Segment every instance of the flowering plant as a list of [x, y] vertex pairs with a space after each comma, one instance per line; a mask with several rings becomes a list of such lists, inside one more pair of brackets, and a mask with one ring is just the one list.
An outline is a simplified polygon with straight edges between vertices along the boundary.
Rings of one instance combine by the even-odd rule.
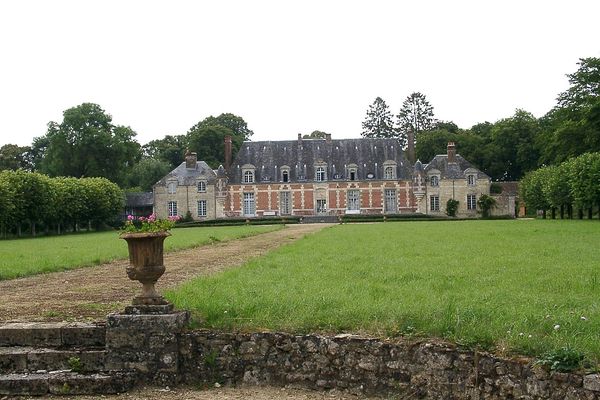
[[157, 219], [155, 214], [145, 217], [142, 216], [138, 217], [131, 215], [127, 215], [127, 220], [121, 230], [121, 233], [128, 233], [165, 232], [173, 228], [175, 224], [180, 218], [179, 216], [168, 217], [168, 219]]

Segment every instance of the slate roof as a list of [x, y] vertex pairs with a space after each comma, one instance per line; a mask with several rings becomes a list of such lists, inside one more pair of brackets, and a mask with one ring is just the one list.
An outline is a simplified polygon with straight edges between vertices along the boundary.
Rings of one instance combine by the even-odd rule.
[[154, 201], [153, 198], [153, 192], [138, 192], [134, 193], [126, 193], [126, 207], [130, 208], [137, 207], [148, 207], [153, 206]]
[[457, 153], [455, 157], [456, 161], [455, 163], [448, 163], [448, 158], [446, 153], [441, 155], [436, 155], [424, 168], [425, 173], [435, 169], [440, 171], [440, 177], [443, 179], [462, 179], [466, 177], [465, 170], [470, 169], [476, 171], [477, 179], [491, 178], [489, 176], [475, 167], [461, 156]]
[[179, 185], [196, 185], [198, 179], [202, 178], [207, 180], [207, 183], [214, 183], [216, 176], [215, 172], [203, 161], [197, 161], [195, 168], [186, 168], [186, 162], [183, 162], [168, 174], [156, 183], [156, 185], [166, 185], [166, 182], [176, 179]]
[[[396, 162], [396, 179], [411, 179], [412, 173], [412, 167], [407, 160], [399, 142], [395, 139], [365, 138], [356, 139], [304, 139], [300, 140], [244, 142], [233, 161], [230, 171], [230, 183], [242, 183], [242, 166], [249, 164], [255, 166], [255, 179], [256, 183], [265, 182], [279, 182], [281, 178], [281, 167], [286, 166], [290, 168], [289, 182], [315, 181], [315, 164], [322, 162], [326, 164], [327, 181], [348, 180], [346, 167], [352, 164], [358, 165], [356, 180], [383, 179], [383, 165], [385, 161], [391, 160]], [[372, 178], [367, 178], [368, 174], [372, 174]]]

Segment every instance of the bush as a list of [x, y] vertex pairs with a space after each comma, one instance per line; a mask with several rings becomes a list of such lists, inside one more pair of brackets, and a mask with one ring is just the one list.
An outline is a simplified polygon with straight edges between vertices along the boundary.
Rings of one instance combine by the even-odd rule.
[[451, 217], [455, 217], [458, 209], [459, 203], [459, 201], [454, 199], [450, 199], [447, 201], [446, 208], [446, 214]]

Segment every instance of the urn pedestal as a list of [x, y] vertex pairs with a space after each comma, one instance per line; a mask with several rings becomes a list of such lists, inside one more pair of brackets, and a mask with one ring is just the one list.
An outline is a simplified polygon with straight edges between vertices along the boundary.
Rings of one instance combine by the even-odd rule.
[[120, 237], [126, 241], [128, 245], [130, 265], [126, 269], [127, 274], [130, 279], [139, 281], [142, 285], [142, 291], [141, 295], [135, 297], [132, 302], [133, 306], [162, 306], [171, 305], [155, 290], [155, 284], [160, 277], [164, 274], [165, 268], [163, 258], [163, 250], [164, 240], [171, 234], [167, 232], [148, 232], [144, 233], [123, 233]]

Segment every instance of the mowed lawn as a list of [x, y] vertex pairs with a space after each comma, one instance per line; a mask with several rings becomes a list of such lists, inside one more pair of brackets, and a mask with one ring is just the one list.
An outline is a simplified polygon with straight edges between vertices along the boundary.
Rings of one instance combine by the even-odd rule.
[[274, 251], [239, 268], [215, 276], [198, 278], [169, 293], [168, 297], [180, 308], [191, 309], [203, 325], [219, 329], [280, 330], [302, 333], [314, 331], [366, 333], [384, 337], [406, 335], [444, 338], [463, 344], [504, 353], [539, 355], [566, 347], [583, 352], [597, 363], [600, 359], [600, 221], [509, 220], [503, 221], [396, 222], [392, 223], [338, 225]]
[[[4, 280], [47, 272], [51, 272], [104, 263], [117, 259], [123, 259], [128, 257], [127, 245], [125, 241], [120, 239], [117, 231], [73, 234], [58, 236], [9, 240], [0, 240], [0, 280]], [[216, 241], [225, 241], [280, 229], [280, 226], [236, 226], [232, 227], [206, 227], [175, 229], [171, 231], [172, 236], [165, 240], [165, 250], [169, 251], [199, 246]]]

